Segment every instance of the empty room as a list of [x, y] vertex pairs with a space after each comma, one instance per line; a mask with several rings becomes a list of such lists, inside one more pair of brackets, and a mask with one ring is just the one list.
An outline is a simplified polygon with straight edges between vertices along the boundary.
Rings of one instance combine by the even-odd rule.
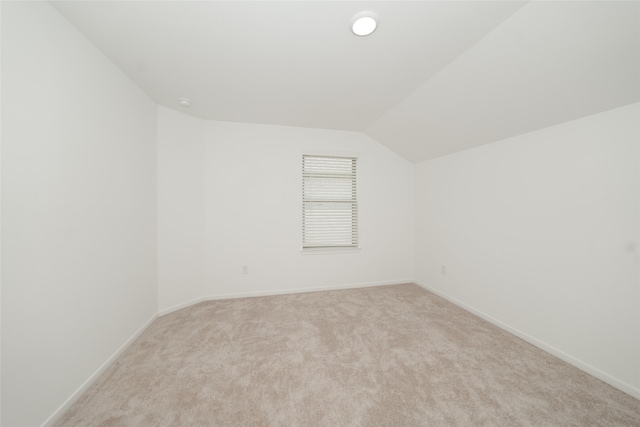
[[1, 423], [3, 427], [103, 426], [640, 426], [640, 1], [132, 1], [0, 1], [1, 271]]

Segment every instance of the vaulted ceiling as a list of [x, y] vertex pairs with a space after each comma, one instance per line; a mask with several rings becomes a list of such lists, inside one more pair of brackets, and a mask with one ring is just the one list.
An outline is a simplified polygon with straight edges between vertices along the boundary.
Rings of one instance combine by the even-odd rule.
[[[206, 119], [362, 131], [411, 161], [417, 162], [640, 101], [640, 2], [576, 1], [248, 1], [52, 1], [54, 6], [159, 104]], [[379, 28], [369, 37], [357, 37], [350, 32], [351, 17], [362, 11], [373, 11], [379, 18]], [[179, 97], [191, 98], [193, 105], [187, 111], [176, 104]]]

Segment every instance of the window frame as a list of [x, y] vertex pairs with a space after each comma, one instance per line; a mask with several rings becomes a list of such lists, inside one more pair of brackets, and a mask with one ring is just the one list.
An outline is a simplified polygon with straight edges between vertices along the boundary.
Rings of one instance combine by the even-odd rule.
[[[360, 251], [359, 209], [358, 194], [359, 156], [357, 153], [337, 152], [303, 152], [302, 155], [302, 227], [301, 225], [302, 236], [301, 240], [303, 253], [325, 253], [356, 252]], [[307, 235], [306, 224], [308, 223], [307, 214], [310, 211], [309, 206], [314, 203], [345, 204], [351, 204], [349, 218], [350, 216], [350, 231], [351, 244], [346, 244], [338, 241], [333, 244], [315, 244], [307, 242]], [[305, 187], [308, 179], [313, 179], [315, 174], [320, 176], [314, 178], [318, 178], [332, 179], [330, 175], [335, 175], [335, 179], [349, 179], [351, 183], [352, 198], [343, 200], [326, 200], [316, 197], [306, 197]], [[307, 157], [323, 159], [331, 161], [333, 159], [345, 159], [351, 161], [353, 172], [350, 177], [348, 173], [341, 177], [342, 174], [328, 169], [323, 172], [313, 171], [308, 171], [305, 167]], [[350, 234], [346, 231], [345, 235]]]

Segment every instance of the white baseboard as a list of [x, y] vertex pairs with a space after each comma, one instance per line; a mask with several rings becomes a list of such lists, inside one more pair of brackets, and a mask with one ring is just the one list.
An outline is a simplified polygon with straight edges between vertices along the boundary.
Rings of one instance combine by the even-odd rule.
[[390, 285], [410, 283], [414, 283], [414, 279], [405, 279], [401, 280], [397, 280], [374, 282], [359, 283], [353, 284], [331, 285], [308, 288], [299, 288], [263, 291], [242, 292], [210, 295], [194, 299], [168, 308], [159, 312], [159, 316], [163, 316], [177, 310], [185, 308], [203, 301], [243, 298], [289, 294], [349, 289]]
[[159, 316], [155, 314], [146, 322], [113, 354], [60, 406], [40, 427], [51, 427], [82, 395], [114, 362], [153, 322]]
[[350, 284], [336, 285], [331, 285], [308, 288], [298, 288], [277, 290], [265, 291], [243, 292], [236, 293], [220, 294], [211, 295], [204, 297], [204, 300], [216, 300], [242, 298], [279, 295], [288, 294], [318, 292], [336, 290], [352, 289], [370, 287], [414, 283], [414, 280], [410, 279], [403, 280], [398, 280]]
[[186, 302], [175, 305], [165, 309], [161, 310], [158, 312], [158, 316], [163, 316], [170, 313], [196, 304], [205, 300], [205, 298], [203, 297], [198, 297], [193, 299]]
[[478, 316], [537, 347], [551, 354], [585, 372], [622, 391], [640, 400], [640, 389], [630, 385], [576, 358], [517, 329], [512, 327], [493, 317], [469, 305], [450, 296], [443, 292], [433, 288], [424, 283], [414, 280], [414, 283], [429, 291]]

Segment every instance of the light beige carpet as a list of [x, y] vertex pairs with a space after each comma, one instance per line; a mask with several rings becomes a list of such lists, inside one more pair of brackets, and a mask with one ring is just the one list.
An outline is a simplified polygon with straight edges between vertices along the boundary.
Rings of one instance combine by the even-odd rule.
[[58, 422], [58, 426], [469, 426], [640, 426], [640, 401], [627, 395], [415, 285], [406, 285], [206, 302], [159, 318], [111, 367]]

